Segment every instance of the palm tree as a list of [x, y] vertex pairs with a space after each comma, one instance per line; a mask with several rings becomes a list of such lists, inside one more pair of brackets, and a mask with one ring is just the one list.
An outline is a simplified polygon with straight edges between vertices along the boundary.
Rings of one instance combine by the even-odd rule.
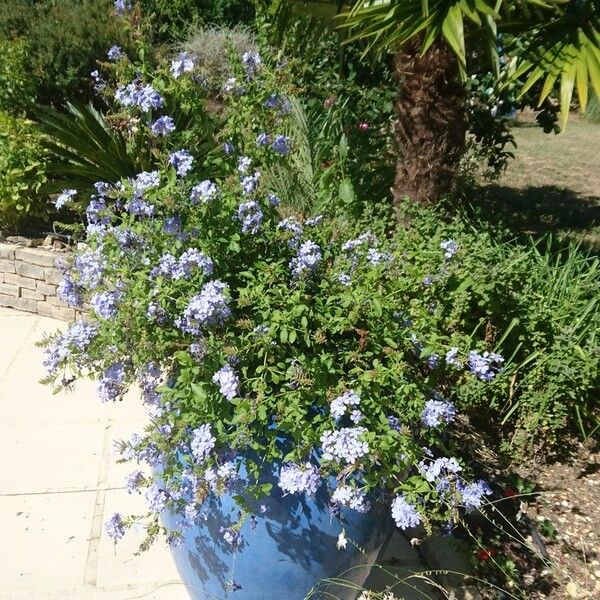
[[394, 52], [395, 70], [399, 85], [395, 132], [399, 150], [394, 193], [397, 200], [407, 197], [417, 202], [434, 203], [450, 190], [458, 163], [464, 151], [467, 124], [464, 85], [469, 57], [485, 49], [493, 68], [499, 69], [499, 33], [505, 43], [503, 60], [509, 60], [511, 79], [522, 82], [521, 95], [535, 86], [540, 88], [539, 105], [558, 87], [561, 106], [561, 126], [566, 125], [573, 94], [576, 88], [581, 110], [586, 109], [589, 81], [600, 96], [600, 0], [359, 0], [343, 17], [342, 27], [350, 29], [350, 40], [367, 39], [371, 48]]

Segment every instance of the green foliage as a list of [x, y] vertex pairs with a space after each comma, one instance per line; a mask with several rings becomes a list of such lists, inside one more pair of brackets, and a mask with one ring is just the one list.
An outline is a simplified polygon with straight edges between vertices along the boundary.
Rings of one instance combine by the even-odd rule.
[[37, 3], [26, 0], [0, 0], [0, 40], [27, 39], [27, 72], [31, 80], [36, 82], [38, 101], [44, 104], [63, 102], [65, 98], [72, 100], [90, 98], [92, 93], [89, 75], [98, 57], [105, 56], [107, 49], [116, 43], [128, 47], [127, 32], [120, 18], [115, 16], [111, 0], [43, 0]]
[[140, 75], [161, 95], [164, 103], [162, 114], [172, 116], [176, 129], [167, 142], [172, 148], [183, 147], [191, 149], [199, 156], [207, 154], [214, 150], [217, 144], [213, 137], [221, 116], [209, 114], [205, 107], [206, 89], [190, 76], [174, 79], [169, 74], [170, 61], [166, 59], [156, 68], [141, 60], [134, 62], [124, 57], [116, 63], [101, 63], [100, 70], [104, 83], [100, 93], [107, 106], [106, 115], [91, 105], [78, 105], [67, 103], [66, 111], [46, 107], [38, 109], [37, 115], [41, 128], [45, 132], [44, 147], [52, 158], [48, 171], [51, 180], [44, 189], [51, 194], [66, 188], [75, 188], [80, 191], [79, 200], [69, 206], [76, 211], [84, 208], [80, 200], [94, 191], [94, 183], [101, 181], [112, 183], [156, 167], [158, 154], [165, 144], [165, 140], [150, 133], [149, 126], [158, 115], [156, 111], [143, 112], [139, 107], [124, 107], [114, 100], [114, 92], [119, 87], [124, 88]]
[[40, 142], [40, 135], [32, 122], [0, 112], [0, 229], [4, 232], [14, 232], [20, 227], [34, 229], [47, 220], [48, 212], [48, 204], [39, 192], [46, 179], [46, 158]]
[[[508, 232], [486, 228], [482, 223], [444, 222], [443, 213], [406, 207], [405, 218], [411, 222], [411, 229], [398, 228], [397, 242], [422, 256], [419, 277], [431, 277], [433, 284], [423, 289], [419, 305], [431, 307], [430, 334], [439, 339], [445, 331], [451, 338], [461, 332], [476, 339], [484, 336], [487, 348], [503, 355], [506, 360], [505, 371], [484, 389], [477, 380], [466, 378], [447, 391], [479, 426], [490, 432], [494, 431], [504, 449], [525, 454], [542, 445], [556, 445], [564, 442], [562, 435], [565, 430], [585, 436], [594, 432], [600, 418], [596, 402], [600, 369], [600, 314], [597, 291], [600, 281], [600, 261], [575, 245], [554, 251], [551, 237], [527, 244], [510, 241]], [[435, 274], [427, 259], [435, 247], [440, 236], [455, 239], [461, 249], [449, 271]]]
[[304, 129], [305, 148], [309, 149], [311, 170], [316, 178], [317, 206], [323, 200], [323, 194], [317, 190], [342, 190], [338, 200], [347, 208], [350, 203], [359, 211], [361, 207], [350, 200], [368, 198], [370, 203], [387, 197], [392, 184], [395, 159], [392, 139], [393, 101], [397, 92], [397, 85], [392, 81], [391, 66], [388, 61], [363, 56], [361, 43], [343, 46], [344, 35], [335, 30], [330, 18], [325, 20], [305, 15], [285, 2], [280, 4], [274, 15], [262, 17], [260, 31], [262, 41], [274, 49], [274, 58], [285, 62], [291, 82], [297, 90], [297, 94], [304, 116], [293, 120]]
[[0, 111], [17, 114], [31, 107], [36, 93], [36, 81], [31, 75], [28, 65], [28, 49], [26, 41], [22, 39], [8, 40], [0, 38], [0, 54], [3, 60], [0, 64]]
[[596, 0], [586, 0], [575, 3], [565, 3], [560, 0], [495, 3], [482, 0], [475, 2], [468, 0], [444, 0], [439, 2], [394, 0], [386, 2], [359, 0], [344, 17], [342, 26], [352, 32], [352, 39], [368, 39], [372, 45], [380, 48], [393, 48], [415, 39], [420, 40], [422, 52], [426, 53], [436, 39], [442, 38], [458, 57], [462, 75], [465, 76], [473, 48], [469, 48], [467, 42], [485, 48], [497, 73], [499, 65], [498, 32], [504, 33], [510, 49], [512, 68], [511, 80], [520, 80], [523, 95], [536, 83], [541, 83], [538, 105], [542, 104], [554, 89], [559, 88], [561, 111], [561, 128], [566, 125], [574, 90], [576, 89], [581, 109], [585, 110], [590, 86], [600, 93], [600, 3]]
[[115, 182], [122, 178], [133, 176], [142, 169], [148, 160], [147, 153], [131, 154], [128, 150], [126, 138], [117, 130], [111, 127], [102, 114], [90, 104], [79, 106], [67, 103], [67, 113], [50, 108], [38, 109], [37, 116], [42, 130], [46, 135], [43, 141], [44, 148], [52, 158], [48, 170], [51, 180], [46, 187], [47, 192], [54, 193], [66, 188], [75, 188], [85, 194], [90, 194], [93, 190], [93, 184], [98, 181]]
[[247, 0], [141, 0], [140, 5], [145, 16], [149, 18], [151, 23], [154, 41], [160, 43], [171, 43], [185, 40], [191, 30], [195, 28], [209, 25], [222, 26], [232, 26], [252, 23], [254, 16], [254, 8], [253, 3]]
[[[413, 332], [424, 334], [431, 320], [415, 275], [423, 260], [421, 253], [400, 245], [390, 231], [390, 216], [367, 210], [360, 222], [341, 213], [319, 219], [306, 219], [307, 214], [291, 209], [289, 199], [283, 198], [281, 213], [271, 195], [269, 174], [297, 151], [296, 140], [285, 140], [285, 150], [270, 143], [285, 132], [292, 114], [269, 101], [291, 94], [285, 70], [274, 70], [265, 63], [255, 70], [235, 64], [236, 85], [225, 97], [228, 119], [221, 133], [236, 149], [231, 153], [195, 154], [189, 173], [177, 173], [168, 158], [175, 145], [168, 135], [166, 145], [157, 148], [157, 180], [140, 190], [141, 182], [126, 178], [95, 202], [95, 220], [103, 225], [91, 233], [68, 275], [73, 289], [91, 302], [94, 336], [78, 348], [59, 335], [50, 344], [51, 379], [61, 386], [72, 377], [93, 376], [106, 399], [120, 397], [128, 384], [145, 377], [150, 365], [165, 374], [151, 386], [158, 390], [156, 416], [133, 453], [154, 447], [162, 454], [164, 486], [176, 490], [184, 468], [202, 479], [210, 466], [219, 466], [217, 452], [201, 458], [188, 451], [192, 431], [208, 423], [219, 451], [236, 450], [250, 476], [250, 485], [240, 496], [265, 495], [270, 487], [262, 478], [261, 462], [305, 464], [323, 447], [322, 435], [337, 433], [342, 425], [332, 414], [331, 401], [350, 389], [360, 395], [360, 429], [350, 430], [364, 442], [356, 460], [322, 456], [318, 465], [325, 482], [334, 474], [339, 481], [366, 492], [385, 489], [394, 494], [404, 493], [429, 530], [451, 515], [447, 503], [460, 502], [459, 481], [450, 489], [437, 488], [421, 471], [430, 461], [424, 446], [439, 456], [460, 456], [460, 449], [434, 425], [425, 425], [422, 410], [440, 381], [454, 382], [458, 375], [451, 369], [430, 370], [424, 354], [415, 350]], [[239, 386], [226, 401], [215, 377], [225, 366], [239, 375]], [[189, 263], [180, 275], [166, 266], [193, 252], [211, 257], [211, 269]], [[408, 329], [399, 311], [415, 306], [414, 329]], [[311, 245], [319, 251], [314, 264], [306, 266], [300, 258]], [[432, 264], [444, 263], [439, 246], [424, 254]], [[109, 379], [116, 366], [124, 375], [115, 387]], [[481, 342], [462, 337], [461, 352]], [[189, 72], [170, 84], [164, 79], [166, 89], [184, 79], [194, 82]], [[175, 215], [180, 226], [177, 231], [164, 227]], [[246, 213], [258, 210], [261, 218], [247, 222]], [[208, 305], [200, 295], [215, 285]], [[174, 499], [169, 508], [181, 511], [184, 503]], [[446, 343], [438, 338], [429, 335], [431, 344]], [[106, 298], [114, 298], [114, 310], [105, 304]], [[89, 273], [101, 273], [92, 283]], [[270, 142], [257, 142], [266, 133]], [[219, 481], [216, 492], [227, 490]], [[468, 478], [466, 465], [459, 476]], [[355, 426], [346, 416], [344, 426]], [[143, 202], [143, 210], [131, 208]]]

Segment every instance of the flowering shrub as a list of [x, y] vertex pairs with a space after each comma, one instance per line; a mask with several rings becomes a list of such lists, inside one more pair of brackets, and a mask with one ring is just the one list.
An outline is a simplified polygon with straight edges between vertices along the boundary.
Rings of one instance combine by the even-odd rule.
[[[91, 313], [48, 341], [46, 364], [51, 382], [65, 387], [81, 376], [94, 377], [101, 401], [118, 401], [135, 382], [152, 419], [145, 433], [119, 444], [123, 459], [149, 464], [152, 474], [136, 469], [126, 481], [130, 492], [145, 494], [150, 512], [142, 517], [112, 516], [106, 527], [116, 541], [135, 520], [144, 519], [150, 538], [166, 528], [158, 521], [162, 510], [178, 516], [179, 525], [167, 532], [169, 541], [176, 544], [183, 528], [201, 519], [205, 497], [227, 493], [242, 476], [249, 496], [267, 496], [272, 486], [260, 478], [263, 461], [275, 466], [284, 493], [313, 495], [318, 488], [329, 488], [332, 515], [342, 506], [364, 513], [375, 504], [387, 503], [390, 515], [400, 528], [452, 526], [460, 509], [476, 509], [491, 491], [483, 481], [471, 482], [447, 435], [457, 410], [436, 388], [463, 373], [484, 385], [502, 370], [502, 357], [445, 345], [445, 359], [428, 351], [404, 312], [419, 291], [406, 276], [407, 266], [417, 259], [376, 228], [361, 232], [341, 219], [284, 214], [264, 175], [272, 165], [284, 164], [294, 151], [294, 141], [283, 132], [287, 117], [282, 75], [266, 66], [257, 52], [245, 53], [224, 87], [229, 106], [227, 141], [218, 160], [220, 176], [207, 177], [217, 159], [205, 160], [179, 143], [166, 145], [157, 155], [157, 168], [111, 185], [99, 182], [87, 208], [88, 242], [64, 268], [65, 277], [58, 293], [70, 306], [81, 307], [88, 301]], [[140, 123], [149, 137], [157, 127], [165, 138], [173, 137], [161, 93], [140, 79], [116, 90], [117, 102], [153, 117]], [[447, 271], [461, 248], [452, 240], [440, 240], [436, 251], [439, 268]], [[178, 55], [169, 69], [174, 80], [193, 76], [193, 57]], [[240, 519], [251, 518], [240, 495]]]

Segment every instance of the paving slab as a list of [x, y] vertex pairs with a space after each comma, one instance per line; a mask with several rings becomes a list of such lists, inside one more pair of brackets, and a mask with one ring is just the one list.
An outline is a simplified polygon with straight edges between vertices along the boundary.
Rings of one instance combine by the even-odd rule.
[[143, 507], [142, 497], [129, 495], [124, 487], [124, 477], [134, 467], [118, 463], [113, 440], [129, 438], [133, 432], [142, 432], [147, 419], [136, 392], [132, 391], [122, 402], [103, 404], [96, 398], [94, 382], [80, 381], [72, 391], [53, 394], [51, 388], [38, 383], [44, 375], [42, 364], [43, 350], [34, 345], [45, 333], [63, 329], [66, 323], [0, 306], [0, 518], [0, 600], [188, 600], [188, 595], [179, 578], [167, 546], [161, 539], [147, 552], [135, 555], [142, 535], [128, 535], [116, 547], [105, 534], [104, 523], [113, 512], [139, 512]]

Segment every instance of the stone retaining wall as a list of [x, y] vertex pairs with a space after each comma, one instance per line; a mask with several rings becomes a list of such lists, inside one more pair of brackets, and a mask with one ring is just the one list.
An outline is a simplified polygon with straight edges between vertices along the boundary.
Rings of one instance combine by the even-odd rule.
[[65, 254], [42, 248], [29, 248], [12, 244], [0, 243], [0, 306], [13, 308], [71, 322], [75, 317], [75, 311], [68, 307], [57, 298], [57, 287], [63, 277], [55, 265], [56, 259]]

